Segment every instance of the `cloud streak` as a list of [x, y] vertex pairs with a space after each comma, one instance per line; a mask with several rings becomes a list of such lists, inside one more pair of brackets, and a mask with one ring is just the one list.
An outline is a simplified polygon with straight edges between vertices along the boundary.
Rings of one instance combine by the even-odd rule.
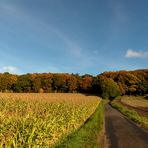
[[0, 71], [3, 72], [16, 73], [18, 69], [17, 67], [13, 66], [5, 66], [1, 68]]
[[[9, 18], [16, 22], [16, 24], [19, 28], [24, 34], [24, 35], [29, 37], [30, 38], [35, 42], [35, 41], [39, 44], [43, 45], [43, 47], [48, 48], [49, 48], [50, 51], [50, 42], [52, 42], [52, 36], [57, 37], [55, 38], [61, 41], [64, 48], [62, 49], [64, 53], [70, 57], [70, 61], [73, 62], [73, 60], [79, 69], [80, 66], [84, 68], [87, 67], [89, 67], [94, 64], [94, 59], [91, 54], [92, 53], [87, 53], [87, 51], [80, 45], [70, 36], [63, 31], [61, 30], [53, 24], [52, 20], [49, 22], [43, 21], [42, 18], [33, 17], [33, 16], [28, 13], [25, 9], [21, 9], [19, 6], [15, 5], [12, 3], [8, 3], [4, 1], [2, 2], [0, 2], [0, 6], [1, 10], [0, 11], [3, 15], [4, 14], [9, 17], [7, 17], [3, 19], [7, 19]], [[55, 68], [57, 67], [47, 67], [49, 71], [59, 72], [59, 69]], [[5, 66], [5, 70], [10, 70], [7, 72], [11, 72], [14, 71], [10, 67], [6, 69], [6, 67]], [[5, 15], [4, 15], [1, 17], [5, 16]], [[71, 66], [74, 67], [74, 66], [75, 65]]]
[[128, 20], [128, 16], [126, 15], [126, 11], [124, 10], [124, 6], [122, 2], [118, 1], [111, 1], [109, 0], [109, 3], [111, 7], [117, 22], [115, 23], [119, 22], [117, 23], [126, 23]]
[[5, 3], [7, 2], [2, 1], [1, 3], [0, 1], [0, 7], [4, 12], [9, 14], [9, 15], [13, 16], [13, 18], [19, 22], [21, 21], [26, 24], [30, 32], [36, 33], [36, 32], [38, 33], [38, 37], [50, 38], [51, 35], [54, 34], [61, 40], [62, 40], [64, 44], [65, 44], [67, 48], [67, 52], [77, 58], [79, 58], [83, 56], [84, 55], [83, 50], [79, 45], [68, 37], [67, 36], [67, 35], [54, 26], [45, 22], [43, 22], [43, 21], [33, 17], [27, 13], [28, 12], [22, 10], [18, 7], [11, 4]]
[[127, 58], [148, 58], [148, 51], [144, 51], [146, 52], [142, 51], [137, 51], [132, 49], [128, 49], [125, 56]]

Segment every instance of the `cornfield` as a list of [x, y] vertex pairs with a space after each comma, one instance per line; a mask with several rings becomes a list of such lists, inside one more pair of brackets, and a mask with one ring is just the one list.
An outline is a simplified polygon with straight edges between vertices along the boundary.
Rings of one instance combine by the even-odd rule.
[[19, 147], [23, 148], [26, 147], [31, 148], [50, 147], [54, 147], [54, 144], [58, 141], [64, 136], [68, 135], [82, 126], [84, 123], [94, 112], [100, 101], [99, 97], [92, 96], [88, 96], [81, 94], [26, 94], [4, 93], [0, 93], [0, 148], [7, 147]]

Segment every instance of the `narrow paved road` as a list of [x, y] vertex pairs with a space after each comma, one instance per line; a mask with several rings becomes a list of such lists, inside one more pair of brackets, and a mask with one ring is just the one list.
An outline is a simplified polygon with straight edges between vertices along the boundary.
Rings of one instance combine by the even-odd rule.
[[109, 146], [109, 148], [148, 148], [148, 132], [143, 130], [130, 120], [129, 120], [122, 115], [121, 113], [114, 109], [109, 105], [107, 104], [105, 107], [105, 125], [106, 135]]

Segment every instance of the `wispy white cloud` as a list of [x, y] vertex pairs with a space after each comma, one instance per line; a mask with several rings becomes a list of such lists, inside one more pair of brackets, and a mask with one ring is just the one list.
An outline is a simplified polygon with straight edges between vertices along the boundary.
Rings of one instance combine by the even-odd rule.
[[3, 72], [16, 73], [17, 73], [18, 68], [14, 66], [5, 66], [1, 68], [0, 71]]
[[63, 41], [67, 47], [68, 50], [66, 50], [74, 56], [79, 58], [80, 56], [81, 58], [83, 54], [84, 56], [83, 50], [80, 46], [69, 38], [63, 33], [58, 30], [59, 29], [54, 28], [54, 31], [57, 36], [62, 40], [63, 40]]
[[99, 54], [99, 50], [93, 50], [92, 53], [96, 55]]
[[10, 14], [12, 16], [16, 16], [17, 17], [19, 15], [18, 10], [16, 6], [6, 2], [2, 0], [1, 2], [0, 0], [0, 11], [6, 14]]
[[61, 40], [62, 40], [65, 45], [66, 47], [67, 45], [67, 49], [64, 49], [71, 54], [76, 57], [80, 57], [84, 54], [81, 47], [75, 42], [68, 37], [67, 36], [67, 35], [51, 24], [47, 23], [43, 21], [38, 18], [33, 17], [24, 10], [23, 10], [16, 6], [12, 4], [3, 1], [1, 2], [0, 3], [0, 7], [4, 12], [9, 14], [9, 15], [13, 16], [14, 19], [25, 23], [29, 30], [29, 32], [38, 33], [38, 38], [43, 37], [49, 38], [54, 34]]
[[52, 66], [50, 65], [47, 69], [46, 71], [49, 72], [53, 73], [57, 73], [61, 72], [58, 67], [54, 66]]
[[126, 53], [125, 57], [128, 58], [148, 58], [148, 51], [143, 52], [145, 51], [137, 51], [132, 49], [128, 49], [126, 52]]
[[[3, 1], [3, 3], [0, 3], [0, 8], [2, 8], [4, 12], [10, 15], [17, 23], [21, 22], [21, 24], [25, 24], [25, 28], [28, 29], [27, 35], [28, 33], [29, 35], [34, 37], [34, 40], [36, 40], [42, 45], [48, 47], [46, 48], [50, 47], [49, 41], [48, 43], [47, 40], [49, 40], [53, 37], [51, 36], [56, 36], [57, 38], [58, 39], [62, 41], [65, 48], [63, 49], [66, 54], [68, 54], [71, 59], [77, 61], [75, 62], [82, 66], [88, 66], [92, 64], [92, 58], [90, 54], [86, 53], [86, 51], [75, 41], [64, 32], [60, 30], [55, 25], [51, 24], [48, 23], [39, 18], [36, 18], [32, 16], [26, 11], [23, 9], [21, 9], [17, 6]], [[49, 70], [56, 72], [58, 71], [58, 69], [50, 67], [49, 66]], [[52, 24], [52, 21], [51, 22]], [[46, 40], [43, 40], [44, 39]]]
[[115, 16], [118, 22], [119, 20], [120, 23], [124, 23], [128, 21], [128, 15], [126, 15], [126, 13], [124, 9], [124, 6], [121, 2], [117, 1], [116, 2], [112, 2], [112, 8]]

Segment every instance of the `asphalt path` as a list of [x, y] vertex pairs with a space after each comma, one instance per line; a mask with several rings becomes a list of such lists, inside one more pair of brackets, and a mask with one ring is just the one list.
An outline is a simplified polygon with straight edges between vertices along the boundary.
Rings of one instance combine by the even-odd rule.
[[148, 131], [145, 130], [136, 125], [134, 122], [128, 119], [118, 111], [107, 104], [105, 107], [105, 132], [107, 140], [108, 146], [110, 148], [148, 148]]

